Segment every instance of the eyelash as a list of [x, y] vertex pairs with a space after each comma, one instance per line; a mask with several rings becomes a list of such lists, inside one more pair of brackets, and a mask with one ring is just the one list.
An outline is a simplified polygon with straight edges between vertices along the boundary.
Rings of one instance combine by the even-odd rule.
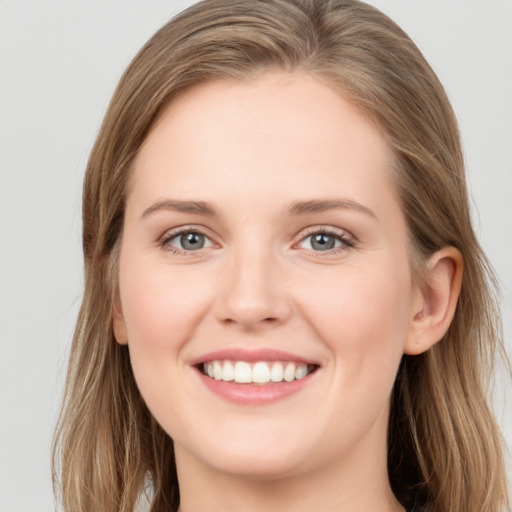
[[[316, 254], [328, 255], [332, 255], [345, 250], [356, 247], [357, 243], [353, 236], [344, 231], [334, 229], [330, 227], [316, 226], [307, 229], [305, 235], [293, 246], [295, 247], [312, 236], [321, 234], [330, 236], [341, 243], [341, 245], [332, 249], [321, 251], [316, 251], [312, 249], [305, 249]], [[176, 231], [166, 233], [159, 241], [159, 246], [163, 249], [170, 252], [174, 255], [181, 256], [189, 256], [194, 253], [199, 253], [203, 248], [195, 250], [189, 250], [179, 249], [170, 245], [171, 241], [185, 234], [198, 234], [203, 236], [213, 244], [208, 236], [202, 230], [195, 227], [190, 226], [181, 228]]]

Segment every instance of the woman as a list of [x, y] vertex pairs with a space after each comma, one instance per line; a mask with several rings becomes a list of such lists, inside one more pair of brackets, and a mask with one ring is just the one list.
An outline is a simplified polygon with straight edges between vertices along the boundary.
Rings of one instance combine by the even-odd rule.
[[275, 0], [266, 2], [210, 0], [189, 8], [154, 35], [128, 67], [115, 93], [90, 158], [84, 186], [83, 227], [86, 285], [70, 361], [66, 398], [57, 435], [56, 456], [62, 463], [60, 482], [65, 510], [132, 511], [146, 499], [152, 510], [347, 510], [499, 511], [508, 505], [500, 436], [484, 392], [496, 349], [500, 348], [498, 316], [488, 283], [491, 273], [471, 227], [457, 124], [441, 84], [410, 39], [382, 13], [358, 1]]

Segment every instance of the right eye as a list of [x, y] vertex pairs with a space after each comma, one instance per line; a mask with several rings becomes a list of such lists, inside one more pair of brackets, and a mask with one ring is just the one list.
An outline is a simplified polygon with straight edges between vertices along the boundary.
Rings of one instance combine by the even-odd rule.
[[164, 239], [160, 242], [162, 247], [176, 254], [181, 254], [195, 251], [212, 246], [213, 245], [210, 239], [204, 234], [198, 231], [188, 229], [171, 233], [164, 237]]

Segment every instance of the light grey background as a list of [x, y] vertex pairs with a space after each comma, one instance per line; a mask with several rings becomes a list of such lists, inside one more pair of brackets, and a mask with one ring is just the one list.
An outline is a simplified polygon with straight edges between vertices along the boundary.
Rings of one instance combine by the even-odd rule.
[[[0, 0], [0, 512], [50, 511], [54, 509], [49, 468], [50, 440], [61, 396], [68, 350], [82, 287], [80, 232], [81, 183], [89, 152], [116, 82], [134, 54], [153, 32], [191, 1], [86, 1], [72, 0], [52, 1]], [[475, 204], [474, 218], [478, 232], [503, 285], [506, 342], [510, 353], [512, 346], [512, 0], [372, 0], [408, 32], [424, 52], [447, 88], [460, 122], [468, 166], [470, 189]], [[509, 394], [507, 411], [504, 376], [498, 377], [497, 412], [509, 443], [512, 438], [512, 405]]]

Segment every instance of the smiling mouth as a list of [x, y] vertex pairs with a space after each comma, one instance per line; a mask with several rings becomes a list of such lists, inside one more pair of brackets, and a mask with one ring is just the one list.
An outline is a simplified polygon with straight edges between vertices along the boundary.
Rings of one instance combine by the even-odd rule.
[[275, 361], [270, 362], [264, 361], [257, 361], [252, 363], [245, 361], [217, 360], [213, 360], [198, 365], [199, 370], [206, 376], [217, 381], [231, 382], [239, 384], [251, 384], [266, 385], [286, 382], [290, 382], [303, 379], [316, 370], [319, 366], [311, 364]]

